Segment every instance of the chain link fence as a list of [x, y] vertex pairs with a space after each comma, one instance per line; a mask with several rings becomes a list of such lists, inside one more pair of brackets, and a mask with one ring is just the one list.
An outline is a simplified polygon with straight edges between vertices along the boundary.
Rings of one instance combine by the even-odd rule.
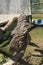
[[32, 13], [35, 14], [35, 13], [38, 14], [42, 14], [43, 12], [43, 0], [32, 0]]

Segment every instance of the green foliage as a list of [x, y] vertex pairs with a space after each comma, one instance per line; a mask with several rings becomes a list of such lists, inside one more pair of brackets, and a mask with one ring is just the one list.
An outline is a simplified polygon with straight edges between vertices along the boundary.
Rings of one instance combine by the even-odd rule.
[[9, 36], [11, 33], [11, 31], [7, 31], [4, 35], [4, 40], [9, 37]]

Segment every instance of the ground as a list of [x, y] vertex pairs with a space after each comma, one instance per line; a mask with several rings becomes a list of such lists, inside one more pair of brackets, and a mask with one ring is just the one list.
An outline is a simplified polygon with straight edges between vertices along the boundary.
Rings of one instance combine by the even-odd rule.
[[[38, 27], [34, 29], [30, 32], [31, 38], [32, 39], [31, 42], [27, 47], [26, 52], [25, 52], [27, 56], [29, 55], [28, 52], [30, 53], [29, 59], [29, 63], [33, 65], [43, 65], [43, 27]], [[27, 59], [26, 58], [26, 60], [27, 60]]]
[[[32, 39], [30, 44], [28, 45], [27, 46], [23, 59], [28, 63], [23, 64], [26, 65], [43, 65], [43, 27], [38, 27], [34, 29], [30, 32], [31, 39]], [[23, 63], [23, 62], [22, 61], [22, 63]]]
[[43, 19], [43, 13], [41, 14], [32, 14], [33, 19]]
[[[34, 29], [29, 33], [31, 37], [31, 43], [29, 45], [28, 44], [23, 58], [27, 63], [28, 61], [27, 65], [43, 65], [43, 27], [37, 27]], [[6, 60], [6, 57], [0, 53], [0, 65], [1, 65], [9, 59], [7, 58]], [[1, 48], [7, 52], [9, 52], [9, 46], [4, 47], [6, 48]], [[4, 43], [5, 43], [5, 42], [4, 41]], [[25, 64], [24, 63], [24, 65], [25, 65]]]

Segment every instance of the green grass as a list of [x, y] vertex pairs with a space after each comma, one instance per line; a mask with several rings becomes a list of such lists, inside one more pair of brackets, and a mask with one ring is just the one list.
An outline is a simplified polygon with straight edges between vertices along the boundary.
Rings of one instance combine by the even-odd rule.
[[[37, 27], [36, 29], [31, 31], [31, 33], [33, 36], [37, 35], [41, 36], [39, 35], [43, 35], [43, 27]], [[32, 34], [32, 32], [33, 32], [33, 33]]]
[[32, 18], [35, 19], [43, 19], [43, 14], [32, 14]]

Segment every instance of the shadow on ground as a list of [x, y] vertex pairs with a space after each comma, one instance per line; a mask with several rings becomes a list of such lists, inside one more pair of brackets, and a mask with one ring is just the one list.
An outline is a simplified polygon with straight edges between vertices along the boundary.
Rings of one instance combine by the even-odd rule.
[[35, 43], [31, 42], [28, 44], [34, 47], [38, 47], [39, 49], [39, 46]]

